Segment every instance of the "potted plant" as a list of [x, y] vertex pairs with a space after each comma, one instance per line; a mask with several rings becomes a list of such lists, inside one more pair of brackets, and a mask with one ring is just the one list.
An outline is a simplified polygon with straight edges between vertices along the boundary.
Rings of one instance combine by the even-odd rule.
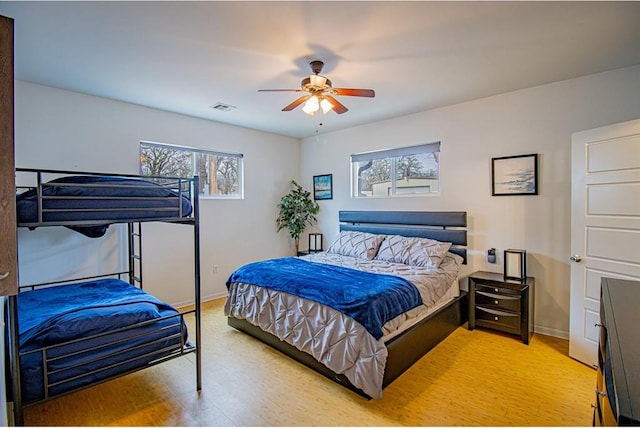
[[299, 247], [299, 237], [303, 232], [307, 225], [313, 225], [317, 220], [316, 215], [319, 211], [319, 205], [310, 198], [311, 193], [303, 189], [295, 180], [291, 181], [292, 188], [290, 192], [281, 198], [279, 205], [279, 214], [276, 220], [277, 231], [287, 228], [294, 241], [296, 254], [297, 255]]

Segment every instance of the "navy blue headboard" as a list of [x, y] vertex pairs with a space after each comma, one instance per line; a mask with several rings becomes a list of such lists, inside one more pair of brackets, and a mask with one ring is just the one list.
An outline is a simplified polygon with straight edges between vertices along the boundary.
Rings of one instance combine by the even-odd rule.
[[462, 211], [339, 211], [340, 231], [358, 231], [378, 234], [397, 235], [427, 238], [445, 242], [451, 242], [452, 246], [449, 251], [462, 257], [466, 265], [467, 252], [465, 247], [467, 243], [467, 213]]

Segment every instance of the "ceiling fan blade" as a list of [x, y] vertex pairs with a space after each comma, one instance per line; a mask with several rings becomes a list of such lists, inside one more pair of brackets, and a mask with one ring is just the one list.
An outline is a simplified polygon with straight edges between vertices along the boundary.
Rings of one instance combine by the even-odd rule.
[[258, 92], [305, 92], [300, 89], [259, 89]]
[[342, 104], [337, 100], [333, 97], [329, 95], [325, 95], [324, 98], [333, 106], [333, 110], [338, 114], [340, 114], [344, 113], [348, 111], [348, 108]]
[[364, 89], [342, 88], [333, 88], [332, 93], [336, 95], [347, 96], [371, 97], [375, 97], [375, 91], [371, 89]]
[[297, 99], [290, 104], [283, 108], [282, 111], [290, 111], [292, 110], [298, 106], [303, 103], [311, 97], [311, 95], [306, 95]]

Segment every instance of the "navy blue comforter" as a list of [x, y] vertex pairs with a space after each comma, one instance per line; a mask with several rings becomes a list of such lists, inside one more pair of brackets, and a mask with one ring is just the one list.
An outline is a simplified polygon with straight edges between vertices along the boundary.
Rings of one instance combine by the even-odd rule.
[[[174, 190], [149, 181], [128, 178], [107, 176], [69, 176], [50, 181], [51, 185], [43, 186], [43, 209], [53, 211], [43, 212], [43, 222], [65, 221], [84, 222], [90, 226], [67, 226], [89, 237], [102, 237], [107, 230], [109, 220], [121, 220], [160, 218], [187, 217], [192, 213], [191, 201], [185, 195], [179, 200], [180, 195]], [[38, 201], [36, 189], [32, 189], [17, 196], [16, 206], [18, 223], [38, 223]], [[96, 221], [96, 225], [91, 225], [91, 221]]]
[[161, 317], [159, 310], [166, 309], [176, 311], [172, 307], [149, 294], [123, 281], [111, 278], [40, 289], [35, 291], [23, 292], [18, 295], [18, 316], [20, 348], [23, 351], [92, 335], [131, 325], [143, 321]]
[[422, 300], [418, 290], [411, 282], [400, 277], [359, 271], [353, 269], [306, 261], [291, 257], [287, 257], [258, 262], [246, 265], [235, 271], [227, 281], [227, 288], [232, 283], [246, 283], [285, 292], [318, 302], [344, 313], [359, 322], [378, 340], [383, 336], [382, 327], [386, 322], [405, 312], [422, 304]]
[[[20, 293], [18, 297], [19, 339], [21, 357], [22, 389], [23, 401], [28, 402], [45, 398], [42, 351], [30, 352], [54, 345], [63, 344], [46, 351], [48, 360], [45, 364], [51, 374], [47, 380], [49, 396], [55, 395], [108, 378], [114, 375], [136, 369], [177, 349], [187, 340], [185, 327], [174, 308], [132, 285], [116, 279], [102, 279], [78, 284], [70, 284]], [[145, 321], [153, 323], [124, 329]], [[109, 333], [105, 336], [90, 337], [100, 333]]]

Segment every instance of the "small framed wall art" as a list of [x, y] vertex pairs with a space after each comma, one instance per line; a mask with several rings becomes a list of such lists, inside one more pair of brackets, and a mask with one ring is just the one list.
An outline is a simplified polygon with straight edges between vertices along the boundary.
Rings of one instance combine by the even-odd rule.
[[515, 156], [492, 158], [492, 196], [521, 195], [538, 195], [538, 154], [528, 154]]
[[332, 179], [332, 174], [327, 174], [323, 175], [319, 175], [313, 176], [313, 180], [314, 200], [328, 200], [333, 198]]

